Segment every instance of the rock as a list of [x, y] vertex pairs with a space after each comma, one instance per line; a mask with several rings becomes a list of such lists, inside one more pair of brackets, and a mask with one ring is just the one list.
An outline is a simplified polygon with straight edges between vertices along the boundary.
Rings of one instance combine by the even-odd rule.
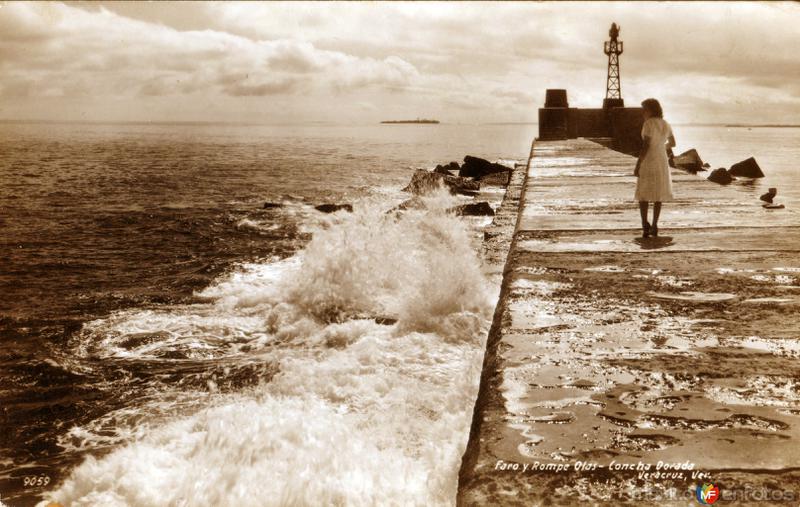
[[265, 202], [263, 206], [263, 209], [269, 209], [278, 208], [282, 207], [282, 204], [278, 203], [269, 202]]
[[477, 180], [482, 184], [493, 186], [507, 186], [509, 182], [511, 173], [510, 172], [496, 173], [485, 175]]
[[374, 320], [377, 324], [382, 325], [393, 325], [397, 323], [397, 319], [392, 317], [380, 316], [379, 317], [375, 317]]
[[782, 204], [764, 204], [763, 207], [767, 209], [783, 209], [786, 207]]
[[459, 172], [460, 168], [458, 162], [453, 161], [446, 165], [438, 164], [434, 170], [434, 172], [453, 176]]
[[477, 179], [490, 174], [506, 172], [511, 171], [511, 168], [498, 164], [490, 162], [484, 159], [467, 155], [464, 159], [464, 163], [459, 170], [459, 176], [464, 177], [469, 177]]
[[398, 210], [417, 209], [421, 209], [425, 207], [423, 200], [417, 196], [415, 196], [398, 205], [395, 209]]
[[431, 192], [443, 184], [448, 187], [451, 193], [456, 193], [466, 195], [476, 195], [480, 188], [480, 183], [457, 176], [452, 176], [439, 173], [422, 170], [417, 170], [412, 177], [411, 182], [402, 190], [419, 195]]
[[491, 206], [486, 202], [478, 202], [474, 203], [469, 203], [457, 206], [448, 210], [462, 216], [494, 216], [495, 213]]
[[706, 162], [704, 164], [703, 162], [703, 167], [706, 168], [710, 168], [710, 164]]
[[753, 157], [751, 157], [743, 161], [732, 165], [729, 171], [731, 175], [752, 178], [760, 178], [765, 176], [756, 161]]
[[760, 200], [764, 201], [771, 204], [772, 203], [774, 198], [777, 194], [777, 188], [772, 187], [768, 189], [768, 192], [760, 196]]
[[695, 149], [691, 149], [674, 157], [673, 159], [675, 167], [692, 172], [704, 171], [703, 162]]
[[440, 164], [435, 167], [434, 172], [447, 175], [453, 176], [459, 172], [460, 168], [458, 162], [453, 161], [446, 165], [442, 165]]
[[444, 165], [441, 164], [437, 165], [434, 171], [441, 174], [454, 175], [461, 169], [458, 163], [453, 161], [448, 164]]
[[332, 213], [336, 212], [340, 210], [345, 210], [349, 212], [353, 212], [353, 208], [351, 204], [324, 204], [315, 206], [315, 209], [321, 212], [326, 213]]
[[735, 180], [729, 173], [725, 168], [719, 168], [712, 171], [708, 177], [707, 180], [720, 184], [728, 184]]

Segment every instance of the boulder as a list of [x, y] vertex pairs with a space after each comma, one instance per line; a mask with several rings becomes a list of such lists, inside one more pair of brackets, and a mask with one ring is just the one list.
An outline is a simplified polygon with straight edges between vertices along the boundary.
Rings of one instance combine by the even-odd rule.
[[509, 182], [511, 173], [509, 172], [496, 173], [492, 174], [486, 175], [477, 180], [482, 184], [493, 186], [507, 186]]
[[459, 172], [458, 162], [451, 162], [446, 165], [438, 164], [433, 172], [441, 174], [446, 174], [449, 176], [454, 176]]
[[698, 153], [695, 149], [691, 149], [676, 156], [675, 156], [673, 160], [675, 167], [695, 173], [704, 170], [703, 162]]
[[434, 172], [453, 176], [454, 175], [459, 172], [460, 168], [458, 162], [453, 161], [446, 165], [438, 164], [434, 170]]
[[764, 175], [756, 161], [753, 157], [751, 157], [743, 161], [732, 165], [729, 171], [731, 175], [750, 178], [759, 178], [764, 177]]
[[725, 168], [719, 168], [712, 171], [708, 177], [707, 180], [720, 184], [728, 184], [735, 180], [729, 173]]
[[263, 206], [263, 209], [269, 209], [278, 208], [282, 207], [282, 204], [278, 203], [270, 202], [265, 202]]
[[453, 194], [475, 195], [480, 191], [480, 185], [478, 182], [469, 180], [458, 176], [452, 176], [439, 173], [422, 170], [417, 170], [412, 177], [411, 182], [402, 190], [404, 191], [419, 195], [430, 193], [441, 185], [446, 186]]
[[433, 172], [441, 174], [453, 176], [454, 175], [447, 167], [440, 164], [438, 165], [437, 165]]
[[777, 194], [777, 188], [772, 187], [768, 189], [768, 192], [760, 196], [760, 200], [764, 201], [768, 203], [773, 203], [773, 200]]
[[326, 213], [332, 213], [336, 212], [340, 210], [345, 210], [349, 212], [353, 212], [353, 208], [351, 204], [323, 204], [315, 206], [315, 209], [321, 212]]
[[461, 167], [458, 174], [462, 177], [469, 177], [477, 179], [487, 175], [496, 173], [509, 172], [511, 168], [498, 164], [490, 162], [484, 159], [467, 155], [464, 159], [464, 163]]
[[458, 215], [465, 216], [494, 216], [495, 213], [491, 206], [486, 202], [478, 202], [474, 203], [469, 203], [457, 206], [449, 210]]
[[404, 201], [395, 208], [396, 210], [421, 209], [425, 207], [423, 200], [417, 196], [413, 196], [413, 197]]

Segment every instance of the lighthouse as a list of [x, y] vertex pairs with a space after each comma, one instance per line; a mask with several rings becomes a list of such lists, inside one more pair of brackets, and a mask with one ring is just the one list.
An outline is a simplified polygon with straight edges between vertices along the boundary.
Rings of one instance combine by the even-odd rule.
[[642, 109], [637, 107], [624, 107], [621, 91], [619, 57], [623, 51], [623, 43], [619, 40], [620, 26], [613, 22], [609, 32], [609, 40], [604, 42], [604, 52], [608, 58], [608, 66], [605, 97], [601, 108], [578, 108], [569, 106], [566, 89], [546, 89], [544, 107], [538, 109], [539, 135], [537, 139], [541, 141], [572, 139], [581, 137], [593, 140], [615, 150], [636, 156], [641, 149], [642, 140], [641, 133], [643, 122]]
[[616, 23], [612, 23], [609, 33], [610, 40], [604, 42], [604, 52], [608, 57], [606, 92], [605, 98], [603, 102], [603, 108], [608, 109], [614, 107], [624, 107], [624, 102], [621, 95], [619, 57], [623, 52], [623, 42], [618, 40], [620, 28]]

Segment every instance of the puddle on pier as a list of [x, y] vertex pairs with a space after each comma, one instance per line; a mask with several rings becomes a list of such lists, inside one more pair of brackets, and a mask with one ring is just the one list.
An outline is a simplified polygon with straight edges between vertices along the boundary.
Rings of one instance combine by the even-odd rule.
[[647, 461], [693, 461], [698, 468], [783, 468], [796, 466], [800, 455], [800, 345], [795, 318], [800, 303], [797, 297], [787, 297], [781, 285], [798, 281], [778, 277], [796, 272], [786, 259], [765, 259], [746, 253], [726, 253], [729, 268], [723, 270], [714, 254], [694, 254], [690, 263], [685, 255], [664, 254], [656, 260], [610, 253], [591, 257], [574, 254], [523, 255], [517, 258], [510, 285], [507, 326], [503, 329], [503, 392], [510, 417], [507, 424], [520, 434], [519, 455], [528, 460], [570, 461], [592, 459], [600, 464]]

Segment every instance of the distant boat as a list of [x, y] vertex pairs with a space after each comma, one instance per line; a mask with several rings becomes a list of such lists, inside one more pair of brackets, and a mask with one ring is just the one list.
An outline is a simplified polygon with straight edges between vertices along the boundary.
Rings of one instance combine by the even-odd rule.
[[389, 120], [381, 121], [381, 124], [437, 124], [441, 123], [437, 120], [431, 119], [418, 119], [412, 120]]

